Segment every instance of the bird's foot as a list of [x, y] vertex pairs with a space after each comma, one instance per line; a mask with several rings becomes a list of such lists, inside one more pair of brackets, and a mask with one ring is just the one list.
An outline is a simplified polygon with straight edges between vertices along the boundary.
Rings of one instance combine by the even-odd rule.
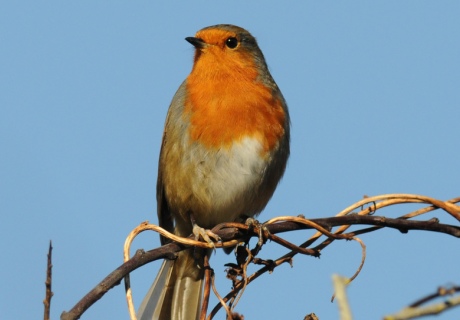
[[258, 242], [256, 248], [256, 252], [258, 252], [265, 243], [267, 240], [269, 236], [269, 232], [267, 228], [257, 220], [253, 218], [248, 218], [245, 222], [246, 226], [247, 225], [255, 231], [258, 235]]
[[[192, 226], [192, 232], [194, 236], [197, 241], [201, 238], [202, 239], [207, 243], [211, 245], [215, 251], [215, 242], [221, 241], [220, 237], [216, 234], [210, 230], [208, 229], [203, 228], [198, 225], [192, 212], [189, 212], [190, 222], [191, 220]], [[211, 238], [215, 240], [211, 240], [211, 239]]]
[[214, 241], [215, 242], [221, 241], [220, 237], [209, 229], [206, 229], [199, 226], [195, 223], [193, 223], [193, 227], [192, 231], [195, 237], [195, 240], [199, 240], [201, 238], [206, 242], [212, 245], [214, 249], [215, 247]]

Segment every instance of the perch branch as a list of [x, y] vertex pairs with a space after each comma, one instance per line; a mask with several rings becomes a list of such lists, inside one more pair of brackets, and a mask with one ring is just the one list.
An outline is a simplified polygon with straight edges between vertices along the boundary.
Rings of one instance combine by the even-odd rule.
[[[335, 239], [350, 239], [357, 235], [373, 231], [377, 228], [389, 227], [405, 232], [412, 230], [421, 230], [444, 233], [455, 237], [460, 238], [460, 226], [441, 224], [435, 218], [427, 221], [407, 220], [408, 219], [436, 209], [441, 208], [458, 220], [459, 207], [454, 204], [460, 201], [460, 197], [447, 201], [442, 201], [427, 197], [414, 195], [397, 194], [365, 198], [342, 211], [335, 217], [309, 220], [298, 217], [283, 217], [269, 221], [270, 223], [250, 228], [248, 225], [236, 223], [226, 223], [216, 226], [213, 230], [223, 241], [215, 244], [215, 248], [226, 247], [233, 247], [241, 242], [248, 242], [251, 237], [258, 237], [265, 232], [258, 228], [266, 228], [270, 237], [272, 235], [290, 231], [308, 229], [315, 229], [319, 232], [302, 244], [298, 246], [286, 241], [276, 241], [288, 247], [292, 251], [275, 260], [263, 261], [255, 257], [254, 261], [265, 265], [251, 275], [235, 284], [234, 288], [221, 300], [227, 303], [231, 298], [235, 298], [240, 290], [263, 274], [286, 262], [291, 262], [293, 256], [299, 253], [308, 254], [315, 256]], [[210, 247], [207, 243], [197, 242], [191, 238], [181, 238], [168, 233], [159, 227], [152, 225], [142, 224], [136, 232], [141, 232], [150, 228], [167, 237], [172, 237], [175, 241], [157, 249], [147, 251], [139, 250], [128, 260], [111, 273], [84, 297], [68, 312], [62, 312], [61, 320], [77, 319], [94, 303], [113, 287], [119, 284], [122, 279], [130, 273], [147, 263], [160, 259], [174, 259], [176, 253], [191, 246]], [[401, 203], [427, 203], [431, 206], [416, 211], [396, 219], [368, 215], [382, 208]], [[372, 227], [343, 234], [351, 225], [369, 225]], [[307, 248], [325, 234], [327, 239], [315, 248]], [[208, 318], [213, 316], [221, 306], [220, 302], [213, 310]], [[349, 214], [358, 208], [362, 209], [356, 214]], [[329, 231], [334, 227], [340, 227], [333, 232]], [[280, 240], [278, 236], [271, 239]]]

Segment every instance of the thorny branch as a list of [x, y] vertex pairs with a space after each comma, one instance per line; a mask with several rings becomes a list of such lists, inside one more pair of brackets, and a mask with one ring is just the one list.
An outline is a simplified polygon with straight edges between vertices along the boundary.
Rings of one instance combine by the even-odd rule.
[[[422, 230], [442, 233], [460, 238], [460, 225], [452, 225], [439, 223], [438, 219], [422, 220], [408, 220], [434, 210], [442, 209], [460, 222], [460, 206], [456, 205], [460, 201], [460, 197], [455, 198], [448, 201], [442, 201], [425, 196], [406, 194], [391, 194], [372, 197], [367, 197], [345, 209], [334, 217], [318, 219], [306, 219], [302, 217], [281, 217], [272, 219], [262, 224], [223, 223], [212, 229], [223, 241], [215, 244], [215, 248], [228, 247], [233, 247], [240, 243], [248, 243], [251, 237], [260, 238], [256, 248], [249, 250], [237, 260], [237, 264], [231, 264], [229, 276], [233, 279], [233, 289], [223, 298], [218, 297], [220, 301], [208, 316], [210, 320], [224, 304], [229, 320], [233, 308], [245, 287], [264, 273], [273, 271], [276, 267], [286, 262], [291, 262], [293, 256], [299, 253], [314, 256], [319, 256], [320, 252], [334, 241], [338, 239], [352, 240], [357, 235], [372, 232], [385, 227], [393, 228], [405, 233], [411, 230]], [[128, 279], [125, 283], [127, 294], [131, 295], [129, 287], [129, 273], [150, 262], [160, 259], [174, 259], [176, 253], [191, 246], [209, 248], [209, 244], [188, 238], [181, 238], [169, 233], [157, 226], [144, 223], [132, 231], [125, 244], [125, 262], [109, 275], [83, 298], [68, 312], [62, 312], [61, 320], [77, 319], [94, 303], [98, 300], [109, 290], [120, 283], [123, 278]], [[130, 259], [129, 250], [130, 245], [136, 235], [147, 230], [153, 230], [175, 241], [162, 247], [148, 251], [138, 250]], [[391, 218], [373, 215], [382, 208], [404, 203], [424, 203], [428, 206], [397, 218]], [[263, 260], [256, 257], [258, 251], [266, 240], [271, 240], [287, 248], [291, 251], [275, 260]], [[313, 229], [318, 230], [313, 236], [301, 245], [295, 245], [275, 235], [280, 233], [303, 229]], [[250, 276], [246, 275], [246, 266], [251, 262], [263, 266]], [[209, 298], [209, 286], [213, 286], [214, 273], [209, 268], [205, 301]], [[368, 225], [369, 227], [345, 233], [351, 225]], [[314, 247], [309, 247], [323, 236], [327, 238]], [[131, 306], [130, 313], [135, 316], [135, 309]], [[332, 232], [333, 227], [338, 228]]]

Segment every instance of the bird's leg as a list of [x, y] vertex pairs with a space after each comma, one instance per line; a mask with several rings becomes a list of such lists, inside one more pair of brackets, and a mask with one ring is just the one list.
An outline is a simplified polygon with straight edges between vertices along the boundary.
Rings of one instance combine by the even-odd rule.
[[256, 253], [261, 249], [262, 245], [266, 242], [269, 235], [269, 232], [267, 228], [257, 220], [251, 217], [250, 217], [246, 219], [245, 224], [247, 225], [254, 230], [257, 230], [258, 235], [258, 239], [257, 246], [256, 246], [254, 254], [258, 254]]
[[[213, 245], [214, 248], [214, 241], [221, 241], [220, 237], [216, 234], [211, 231], [211, 230], [200, 227], [196, 222], [196, 221], [192, 212], [189, 213], [189, 214], [192, 225], [192, 232], [195, 237], [195, 240], [199, 240], [200, 237], [206, 242]], [[211, 238], [215, 240], [211, 240], [211, 239]]]

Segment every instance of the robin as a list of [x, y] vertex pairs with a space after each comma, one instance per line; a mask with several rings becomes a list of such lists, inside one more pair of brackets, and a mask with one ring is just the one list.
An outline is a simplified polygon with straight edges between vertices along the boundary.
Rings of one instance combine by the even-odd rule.
[[[157, 209], [160, 226], [180, 236], [186, 237], [193, 233], [207, 238], [209, 229], [220, 223], [231, 222], [258, 215], [265, 208], [284, 172], [289, 154], [290, 121], [286, 103], [277, 85], [269, 72], [265, 59], [254, 37], [245, 29], [232, 25], [223, 24], [203, 28], [193, 37], [184, 38], [195, 47], [194, 64], [191, 72], [173, 97], [166, 120], [160, 155], [157, 185]], [[165, 260], [155, 281], [142, 303], [138, 315], [140, 319], [198, 320], [201, 305], [203, 270], [200, 265], [206, 252], [199, 255], [192, 248], [179, 253], [176, 260]], [[168, 243], [166, 239], [161, 239], [162, 244]]]

